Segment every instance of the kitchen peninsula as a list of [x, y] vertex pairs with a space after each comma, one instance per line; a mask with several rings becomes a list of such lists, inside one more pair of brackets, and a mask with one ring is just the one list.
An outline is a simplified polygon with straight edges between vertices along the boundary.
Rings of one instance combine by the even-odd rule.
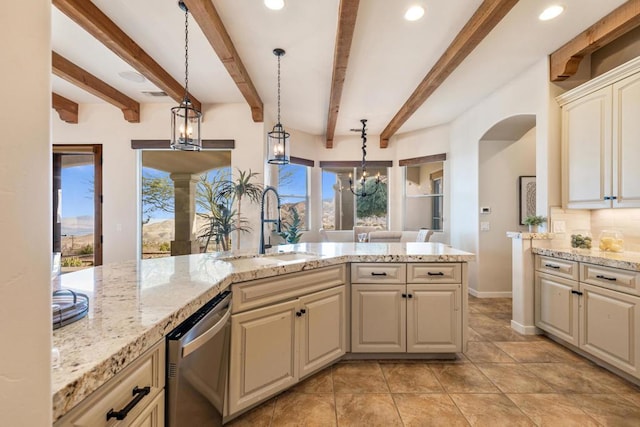
[[[204, 254], [120, 263], [81, 271], [58, 277], [54, 283], [54, 288], [70, 288], [86, 294], [90, 297], [90, 309], [88, 317], [53, 332], [53, 347], [60, 352], [60, 364], [53, 369], [53, 405], [54, 421], [58, 419], [150, 349], [190, 315], [221, 292], [239, 283], [339, 266], [352, 275], [344, 274], [347, 290], [354, 282], [351, 292], [355, 292], [355, 287], [362, 286], [360, 276], [370, 274], [374, 280], [378, 278], [407, 287], [454, 283], [459, 332], [460, 352], [466, 344], [467, 304], [467, 262], [475, 260], [474, 254], [454, 249], [439, 243], [307, 243], [276, 247], [277, 251], [262, 257], [245, 254]], [[375, 273], [372, 267], [392, 267], [394, 273]], [[234, 292], [234, 300], [241, 297]]]

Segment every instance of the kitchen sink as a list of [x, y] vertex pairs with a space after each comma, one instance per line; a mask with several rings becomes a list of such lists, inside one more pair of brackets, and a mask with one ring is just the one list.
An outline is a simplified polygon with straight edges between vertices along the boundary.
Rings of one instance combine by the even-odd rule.
[[284, 265], [294, 263], [317, 259], [319, 255], [307, 253], [288, 252], [286, 253], [280, 253], [264, 255], [259, 255], [236, 258], [225, 259], [224, 261], [233, 265], [234, 269], [239, 270], [249, 269], [257, 267], [272, 266]]

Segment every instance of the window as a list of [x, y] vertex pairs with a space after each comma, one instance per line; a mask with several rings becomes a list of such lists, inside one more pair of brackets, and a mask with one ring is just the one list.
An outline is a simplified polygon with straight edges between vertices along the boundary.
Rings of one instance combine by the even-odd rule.
[[278, 166], [278, 185], [277, 189], [281, 199], [281, 213], [283, 222], [291, 223], [292, 209], [296, 209], [301, 219], [301, 224], [302, 230], [308, 230], [308, 214], [309, 199], [308, 184], [309, 168], [305, 165], [290, 163], [290, 164]]
[[[428, 161], [429, 157], [420, 159], [412, 159], [400, 162], [400, 166], [405, 166], [404, 191], [405, 195], [404, 218], [404, 230], [417, 230], [421, 228], [426, 228], [437, 231], [443, 230], [443, 205], [444, 184], [443, 177], [444, 161]], [[414, 162], [410, 160], [424, 160], [424, 162]]]
[[[358, 197], [352, 194], [349, 187], [349, 174], [358, 178], [363, 173], [360, 167], [329, 166], [323, 167], [322, 172], [322, 228], [330, 230], [350, 230], [357, 225], [366, 225], [387, 228], [388, 222], [388, 199], [387, 184], [388, 168], [384, 166], [371, 166], [367, 165], [367, 172], [371, 178], [379, 174], [381, 181], [376, 192], [365, 197]], [[367, 181], [367, 190], [372, 192], [376, 181], [372, 178]]]
[[218, 191], [216, 186], [230, 178], [231, 151], [204, 150], [199, 152], [160, 150], [142, 150], [141, 213], [142, 233], [141, 258], [150, 258], [187, 254], [215, 250], [228, 250], [228, 240], [222, 239], [223, 233], [227, 235], [234, 226], [235, 220], [229, 201], [217, 197]]

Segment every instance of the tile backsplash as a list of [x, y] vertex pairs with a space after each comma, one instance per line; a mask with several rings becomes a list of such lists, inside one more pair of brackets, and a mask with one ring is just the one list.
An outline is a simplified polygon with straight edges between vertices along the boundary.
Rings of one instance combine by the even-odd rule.
[[[625, 242], [625, 251], [640, 252], [640, 209], [606, 209], [590, 210], [564, 209], [557, 207], [550, 207], [549, 220], [547, 226], [550, 232], [554, 232], [556, 237], [552, 242], [553, 247], [570, 247], [570, 235], [573, 230], [590, 230], [594, 240], [594, 248], [597, 248], [598, 243], [597, 239], [601, 231], [613, 229], [623, 233]], [[559, 223], [564, 222], [566, 232], [562, 233], [557, 232], [553, 227]]]

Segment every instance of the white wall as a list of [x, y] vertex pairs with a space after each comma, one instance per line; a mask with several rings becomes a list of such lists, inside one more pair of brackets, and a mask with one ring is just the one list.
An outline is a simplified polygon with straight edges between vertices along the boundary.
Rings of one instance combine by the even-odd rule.
[[523, 228], [519, 223], [518, 177], [524, 175], [536, 175], [535, 154], [536, 133], [535, 128], [527, 132], [519, 141], [493, 141], [481, 140], [479, 148], [479, 206], [491, 208], [490, 214], [480, 214], [480, 222], [490, 222], [490, 231], [479, 231], [479, 253], [483, 257], [478, 269], [479, 290], [485, 296], [507, 297], [511, 295], [512, 280], [511, 259], [511, 246], [506, 236], [506, 231], [515, 231]]
[[[141, 104], [141, 122], [136, 124], [125, 121], [120, 110], [108, 104], [81, 104], [79, 110], [79, 124], [68, 124], [60, 120], [56, 112], [52, 112], [52, 138], [54, 144], [103, 144], [103, 209], [104, 263], [114, 262], [139, 258], [137, 243], [140, 225], [137, 210], [139, 189], [138, 162], [137, 150], [131, 149], [131, 139], [170, 139], [170, 109], [174, 104]], [[259, 182], [263, 181], [263, 160], [266, 136], [263, 124], [252, 122], [249, 107], [244, 104], [204, 105], [204, 119], [202, 125], [202, 139], [235, 139], [235, 148], [232, 152], [232, 167], [260, 173]], [[252, 230], [259, 230], [259, 205], [243, 203], [242, 214], [249, 219]], [[258, 246], [258, 236], [255, 232], [242, 234], [241, 247], [245, 249]]]
[[51, 247], [51, 158], [49, 146], [51, 96], [50, 81], [50, 16], [51, 2], [47, 0], [26, 1], [4, 2], [0, 22], [0, 49], [4, 65], [1, 72], [3, 102], [0, 108], [0, 122], [3, 132], [0, 162], [0, 231], [3, 243], [0, 255], [0, 320], [3, 344], [0, 353], [0, 424], [8, 426], [51, 426], [51, 298], [50, 277]]
[[[482, 255], [479, 250], [479, 189], [478, 185], [479, 141], [487, 130], [500, 121], [511, 116], [523, 114], [534, 114], [536, 118], [536, 163], [537, 189], [537, 209], [539, 214], [547, 215], [549, 204], [558, 204], [560, 183], [559, 161], [560, 143], [558, 118], [554, 109], [552, 96], [556, 88], [552, 88], [548, 81], [548, 58], [545, 58], [523, 71], [521, 75], [463, 114], [451, 123], [451, 158], [449, 164], [450, 174], [455, 178], [448, 181], [451, 186], [451, 242], [454, 247], [476, 253], [476, 261], [469, 264], [470, 287], [477, 292], [481, 292], [478, 281], [478, 263], [482, 263]], [[505, 237], [505, 245], [509, 244]]]

